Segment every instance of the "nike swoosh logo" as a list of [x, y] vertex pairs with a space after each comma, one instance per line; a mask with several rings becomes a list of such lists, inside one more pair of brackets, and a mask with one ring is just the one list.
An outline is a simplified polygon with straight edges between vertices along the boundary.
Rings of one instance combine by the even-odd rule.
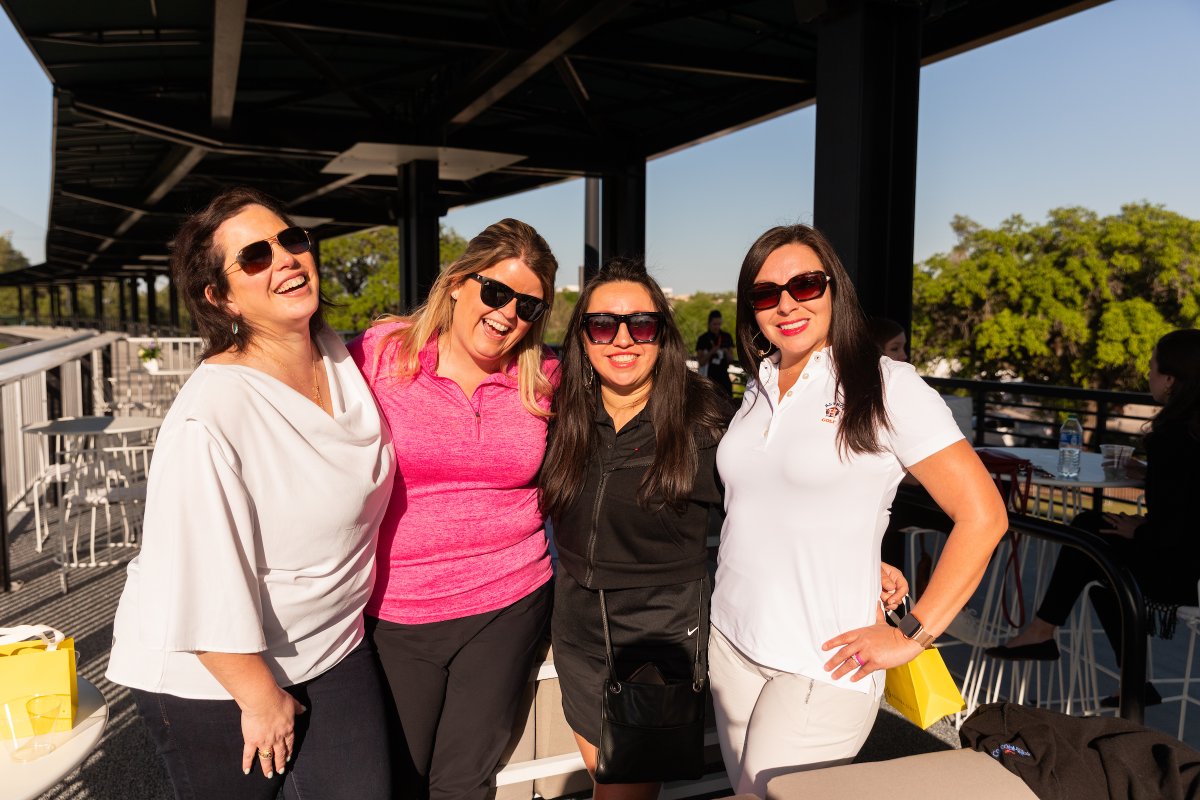
[[699, 628], [697, 627], [689, 630], [687, 634], [689, 636], [691, 636], [697, 632]]

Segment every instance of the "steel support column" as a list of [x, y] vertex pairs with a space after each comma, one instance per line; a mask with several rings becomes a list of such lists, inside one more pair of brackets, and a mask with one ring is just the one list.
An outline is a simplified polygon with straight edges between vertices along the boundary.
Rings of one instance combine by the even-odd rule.
[[589, 177], [585, 179], [584, 236], [583, 273], [580, 288], [598, 273], [600, 264], [600, 234], [601, 226], [600, 211], [601, 179], [594, 177]]
[[99, 330], [106, 330], [106, 326], [104, 321], [103, 282], [101, 279], [96, 279], [93, 283], [93, 290], [94, 294], [93, 303], [93, 315]]
[[153, 329], [152, 333], [157, 334], [158, 316], [158, 310], [157, 293], [155, 288], [156, 278], [155, 273], [147, 273], [144, 278], [147, 288], [147, 324]]
[[128, 289], [130, 297], [130, 322], [137, 326], [140, 322], [140, 305], [138, 293], [138, 278], [132, 277], [128, 279]]
[[178, 290], [172, 275], [168, 275], [168, 295], [169, 315], [170, 325], [174, 334], [179, 335], [181, 326], [180, 321]]
[[124, 284], [121, 279], [117, 279], [115, 285], [117, 290], [118, 306], [118, 318], [120, 330], [127, 331], [128, 314], [126, 292]]
[[24, 288], [18, 285], [16, 288], [17, 289], [18, 311], [19, 322], [24, 324], [26, 309], [25, 305]]
[[921, 44], [921, 4], [915, 0], [854, 0], [838, 4], [820, 24], [817, 63], [818, 84], [814, 202], [814, 224], [829, 237], [850, 274], [866, 313], [890, 317], [909, 330], [911, 320], [919, 79]]
[[71, 312], [70, 316], [73, 327], [78, 327], [81, 316], [79, 306], [78, 281], [69, 284], [68, 289], [71, 307]]
[[38, 288], [35, 284], [30, 286], [30, 291], [32, 314], [32, 320], [35, 325], [39, 322], [38, 295]]
[[433, 283], [440, 271], [439, 258], [439, 235], [438, 224], [440, 213], [438, 189], [438, 163], [434, 161], [412, 161], [398, 167], [398, 182], [400, 218], [398, 222], [399, 233], [401, 304], [404, 309], [411, 311], [424, 302]]
[[601, 199], [601, 242], [600, 255], [602, 263], [615, 256], [641, 258], [645, 255], [646, 165], [644, 160], [636, 160], [608, 168], [603, 172]]

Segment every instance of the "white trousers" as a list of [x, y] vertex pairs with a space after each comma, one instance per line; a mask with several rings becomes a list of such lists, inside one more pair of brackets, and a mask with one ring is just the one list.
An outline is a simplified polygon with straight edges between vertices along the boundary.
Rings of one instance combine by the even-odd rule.
[[765, 667], [751, 660], [712, 626], [709, 642], [709, 675], [723, 760], [735, 793], [751, 793], [765, 798], [768, 781], [776, 776], [804, 770], [849, 763], [860, 750], [872, 728], [879, 708], [879, 699], [872, 694], [842, 688], [799, 675]]

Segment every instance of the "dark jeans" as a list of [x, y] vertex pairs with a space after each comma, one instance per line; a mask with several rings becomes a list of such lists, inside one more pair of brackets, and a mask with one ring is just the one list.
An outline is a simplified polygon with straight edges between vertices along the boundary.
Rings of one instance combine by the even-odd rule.
[[405, 756], [411, 759], [416, 786], [405, 785], [413, 779], [397, 775], [397, 797], [417, 796], [443, 800], [490, 797], [496, 768], [513, 733], [514, 724], [530, 679], [534, 659], [545, 636], [550, 610], [551, 586], [549, 582], [514, 604], [499, 610], [446, 621], [418, 624], [401, 624], [367, 617], [367, 632], [375, 646], [394, 700], [397, 717], [393, 739], [408, 751], [395, 754], [397, 763], [407, 766]]
[[392, 793], [381, 680], [369, 646], [364, 642], [334, 667], [314, 679], [284, 689], [309, 709], [297, 717], [294, 755], [284, 774], [267, 780], [256, 762], [247, 776], [242, 771], [241, 711], [235, 701], [189, 699], [132, 689], [134, 700], [160, 755], [164, 759], [177, 800], [275, 800], [281, 787], [287, 800], [386, 800]]

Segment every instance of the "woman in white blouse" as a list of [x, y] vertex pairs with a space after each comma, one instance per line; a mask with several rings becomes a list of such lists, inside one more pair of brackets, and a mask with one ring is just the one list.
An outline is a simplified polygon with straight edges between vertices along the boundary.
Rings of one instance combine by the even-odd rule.
[[308, 232], [293, 225], [277, 202], [251, 189], [231, 189], [186, 221], [174, 241], [171, 272], [207, 345], [202, 363], [182, 389], [161, 427], [150, 472], [142, 552], [131, 563], [116, 618], [108, 679], [129, 687], [169, 773], [177, 798], [276, 798], [282, 785], [285, 798], [389, 798], [390, 778], [380, 679], [364, 638], [362, 611], [373, 585], [375, 539], [393, 482], [393, 449], [369, 390], [340, 340], [323, 322], [317, 269]]
[[[858, 752], [874, 722], [882, 690], [883, 670], [912, 660], [943, 631], [977, 585], [1006, 524], [1006, 513], [992, 481], [940, 398], [909, 365], [883, 358], [870, 338], [851, 280], [826, 238], [809, 226], [795, 225], [767, 230], [747, 253], [738, 282], [737, 333], [740, 361], [755, 378], [719, 447], [716, 461], [726, 489], [726, 511], [711, 613], [710, 675], [723, 758], [735, 790], [764, 796], [768, 778], [787, 772], [849, 761]], [[920, 481], [955, 523], [928, 587], [900, 629], [884, 623], [879, 604], [880, 545], [896, 489], [906, 469]]]

